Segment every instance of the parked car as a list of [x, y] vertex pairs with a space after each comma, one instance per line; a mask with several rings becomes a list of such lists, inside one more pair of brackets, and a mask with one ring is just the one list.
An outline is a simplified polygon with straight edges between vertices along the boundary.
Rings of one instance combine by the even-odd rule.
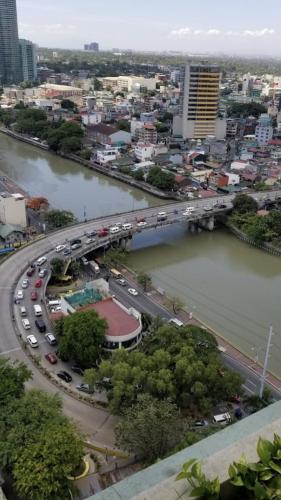
[[58, 360], [57, 359], [56, 355], [53, 353], [47, 353], [45, 356], [46, 359], [52, 364], [56, 364]]
[[84, 375], [84, 371], [79, 365], [75, 364], [71, 366], [71, 370], [76, 373], [82, 376]]
[[24, 298], [24, 294], [22, 290], [18, 290], [16, 295], [16, 299], [18, 300], [22, 300]]
[[84, 392], [88, 394], [92, 394], [94, 393], [94, 389], [90, 388], [89, 384], [85, 384], [83, 383], [76, 386], [76, 388], [80, 391]]
[[199, 427], [208, 426], [208, 421], [201, 419], [200, 420], [196, 420], [194, 423], [194, 425], [195, 427]]
[[58, 253], [64, 250], [65, 249], [65, 245], [64, 244], [60, 244], [55, 247], [55, 251]]
[[62, 370], [57, 373], [57, 376], [66, 382], [69, 383], [72, 381], [72, 376], [67, 372], [63, 370]]
[[27, 341], [32, 348], [34, 348], [38, 347], [38, 343], [36, 337], [34, 335], [30, 335], [28, 336], [27, 337]]
[[35, 267], [30, 267], [32, 268], [28, 269], [27, 273], [26, 273], [28, 277], [32, 277], [35, 271]]
[[35, 288], [41, 288], [42, 283], [42, 279], [40, 278], [38, 278], [35, 282]]
[[128, 291], [131, 295], [136, 296], [138, 295], [138, 291], [133, 288], [129, 288]]
[[57, 345], [57, 341], [55, 336], [51, 333], [46, 333], [45, 336], [47, 342], [51, 345]]
[[230, 399], [231, 402], [238, 404], [241, 402], [241, 398], [240, 395], [236, 394], [235, 394], [231, 396]]
[[37, 291], [33, 290], [31, 293], [31, 299], [32, 301], [36, 301], [38, 297]]
[[38, 275], [40, 278], [44, 278], [48, 273], [48, 269], [44, 269], [46, 268], [42, 269], [41, 269], [38, 274]]

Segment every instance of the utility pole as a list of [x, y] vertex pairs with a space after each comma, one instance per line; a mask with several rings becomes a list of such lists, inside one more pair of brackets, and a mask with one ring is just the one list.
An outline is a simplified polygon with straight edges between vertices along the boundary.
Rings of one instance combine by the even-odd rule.
[[264, 388], [266, 377], [267, 368], [268, 364], [270, 348], [272, 344], [271, 345], [271, 341], [273, 334], [273, 330], [272, 326], [270, 326], [266, 351], [263, 368], [263, 370], [260, 381], [260, 388], [259, 397], [262, 398], [263, 396]]

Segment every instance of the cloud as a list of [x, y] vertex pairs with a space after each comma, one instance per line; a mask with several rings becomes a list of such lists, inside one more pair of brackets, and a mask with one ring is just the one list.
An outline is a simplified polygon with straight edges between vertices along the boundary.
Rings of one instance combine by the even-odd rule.
[[170, 37], [184, 38], [194, 36], [226, 36], [231, 37], [231, 36], [235, 37], [239, 36], [250, 37], [254, 37], [258, 38], [266, 36], [270, 36], [275, 34], [275, 30], [271, 28], [265, 28], [258, 30], [253, 30], [247, 29], [243, 31], [234, 31], [232, 30], [224, 31], [214, 28], [206, 30], [200, 29], [195, 29], [188, 27], [182, 27], [184, 28], [175, 29], [170, 32]]
[[275, 30], [274, 29], [264, 28], [265, 29], [257, 30], [247, 30], [243, 31], [242, 35], [244, 36], [257, 37], [261, 37], [269, 35], [273, 35], [275, 34]]

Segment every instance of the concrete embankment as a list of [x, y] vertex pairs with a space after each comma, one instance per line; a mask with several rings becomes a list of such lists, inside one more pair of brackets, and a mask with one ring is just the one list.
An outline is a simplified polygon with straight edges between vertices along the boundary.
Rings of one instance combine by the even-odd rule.
[[225, 223], [225, 225], [236, 237], [250, 245], [265, 251], [275, 256], [277, 256], [281, 257], [281, 249], [276, 248], [268, 243], [258, 243], [233, 225], [228, 223]]

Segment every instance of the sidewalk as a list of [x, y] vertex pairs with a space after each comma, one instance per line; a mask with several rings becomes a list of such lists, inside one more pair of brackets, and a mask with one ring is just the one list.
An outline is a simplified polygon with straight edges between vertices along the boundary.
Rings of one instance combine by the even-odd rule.
[[[210, 331], [215, 337], [221, 348], [225, 349], [225, 353], [231, 358], [235, 360], [249, 369], [256, 375], [261, 376], [262, 372], [262, 367], [255, 363], [254, 360], [233, 345], [217, 332], [209, 325], [203, 322], [190, 311], [186, 310], [182, 310], [177, 316], [183, 323], [197, 325]], [[150, 298], [152, 301], [168, 310], [165, 304], [166, 295], [161, 295], [153, 286], [150, 293]], [[267, 371], [266, 378], [266, 382], [281, 393], [281, 378]], [[137, 286], [139, 286], [137, 282], [135, 273], [126, 268], [123, 268], [121, 273]], [[190, 319], [190, 314], [192, 315], [192, 319]]]

